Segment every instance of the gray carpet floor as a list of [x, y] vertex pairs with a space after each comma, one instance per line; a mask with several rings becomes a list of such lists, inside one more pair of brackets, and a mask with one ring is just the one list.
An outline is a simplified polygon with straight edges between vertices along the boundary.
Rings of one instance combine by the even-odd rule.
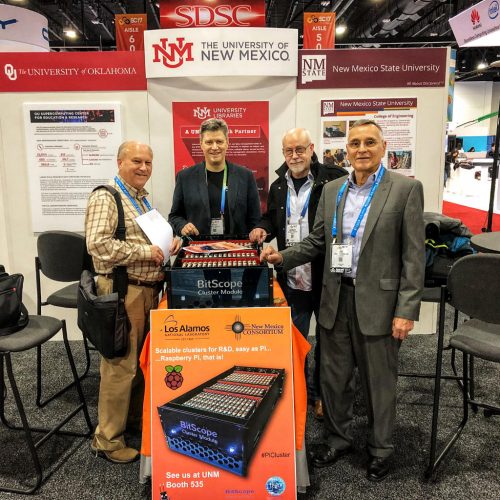
[[[432, 403], [432, 380], [400, 377], [398, 389], [398, 414], [395, 435], [396, 454], [393, 463], [393, 473], [384, 481], [375, 485], [365, 479], [367, 419], [363, 399], [359, 390], [355, 405], [355, 420], [354, 424], [355, 452], [331, 467], [319, 470], [311, 470], [311, 487], [299, 498], [320, 500], [339, 499], [500, 499], [500, 416], [485, 418], [482, 413], [472, 414], [468, 424], [448, 458], [439, 471], [436, 483], [426, 482], [423, 478], [428, 456]], [[41, 447], [40, 454], [46, 478], [34, 497], [42, 499], [69, 499], [122, 500], [151, 498], [150, 486], [139, 483], [139, 463], [124, 465], [114, 465], [90, 453], [90, 439], [58, 436], [50, 440]], [[70, 391], [42, 410], [36, 409], [34, 401], [35, 385], [35, 352], [14, 355], [15, 372], [31, 425], [43, 425], [66, 413], [76, 402], [74, 391]], [[7, 429], [0, 424], [0, 484], [5, 485], [28, 485], [33, 478], [32, 468], [22, 434]], [[431, 372], [435, 365], [436, 335], [411, 336], [404, 344], [400, 353], [400, 371]], [[446, 380], [443, 387], [440, 427], [442, 440], [456, 427], [461, 417], [460, 395], [456, 382]], [[51, 342], [44, 350], [45, 374], [44, 389], [47, 393], [70, 379], [64, 374], [66, 365], [61, 342]], [[485, 362], [476, 361], [476, 396], [500, 404], [500, 366]], [[97, 421], [98, 355], [93, 351], [90, 373], [82, 382], [92, 421]], [[310, 407], [306, 435], [309, 452], [321, 440], [322, 424], [314, 419]], [[79, 368], [84, 366], [83, 348], [80, 342], [71, 342]], [[8, 388], [5, 413], [15, 421], [15, 415], [10, 388]], [[83, 430], [85, 426], [82, 416], [78, 416], [68, 425], [75, 430]], [[127, 438], [131, 445], [140, 446], [140, 435], [132, 435]], [[0, 492], [0, 499], [27, 498], [24, 496]], [[445, 368], [449, 373], [449, 353], [445, 353]]]

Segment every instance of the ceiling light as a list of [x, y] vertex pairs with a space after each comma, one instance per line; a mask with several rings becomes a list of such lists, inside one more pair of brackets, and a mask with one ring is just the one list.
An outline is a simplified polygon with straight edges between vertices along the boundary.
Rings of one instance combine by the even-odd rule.
[[345, 33], [347, 29], [345, 25], [338, 25], [336, 28], [336, 33], [337, 35], [341, 35]]
[[391, 23], [391, 19], [389, 18], [384, 18], [383, 20], [382, 18], [382, 23], [385, 24], [389, 23], [390, 21]]
[[323, 7], [327, 7], [330, 6], [330, 0], [325, 0], [327, 1], [321, 1], [320, 5]]
[[477, 66], [477, 70], [487, 69], [486, 68], [488, 67], [488, 64], [484, 62], [480, 62]]
[[71, 28], [65, 28], [63, 31], [66, 37], [72, 39], [73, 39], [77, 38], [77, 34], [75, 30]]
[[433, 37], [438, 36], [438, 33], [434, 32], [431, 32], [430, 34], [429, 32], [429, 36]]

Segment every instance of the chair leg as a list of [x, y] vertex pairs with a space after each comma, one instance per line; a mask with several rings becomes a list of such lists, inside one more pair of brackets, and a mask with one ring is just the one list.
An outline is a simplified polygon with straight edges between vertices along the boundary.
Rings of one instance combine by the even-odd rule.
[[[36, 474], [36, 482], [32, 487], [24, 488], [15, 488], [0, 486], [0, 491], [26, 494], [30, 494], [36, 491], [42, 482], [42, 468], [40, 463], [31, 431], [27, 419], [24, 408], [13, 373], [10, 353], [6, 352], [1, 355], [2, 361], [2, 368], [0, 377], [3, 383], [4, 381], [3, 370], [3, 358], [5, 358], [8, 377], [10, 382], [11, 388], [22, 423], [22, 427], [34, 467]], [[3, 398], [0, 404], [0, 409], [2, 421], [4, 421], [4, 409]]]
[[[42, 351], [41, 346], [38, 345], [36, 353], [36, 374], [37, 378], [36, 383], [36, 405], [40, 408], [42, 408], [74, 386], [74, 382], [70, 383], [44, 400], [42, 400]], [[87, 375], [89, 371], [91, 362], [89, 348], [87, 340], [83, 335], [83, 342], [86, 361], [84, 371], [81, 375], [76, 375], [79, 381], [83, 380]]]
[[[430, 447], [429, 464], [425, 474], [426, 479], [434, 478], [435, 470], [437, 466], [436, 455], [438, 426], [442, 370], [442, 357], [444, 341], [444, 323], [445, 319], [444, 315], [445, 307], [445, 301], [441, 300], [440, 303], [439, 322], [438, 327], [438, 337], [437, 352], [435, 370], [434, 396], [432, 417], [431, 436]], [[442, 299], [445, 297], [446, 291], [445, 286], [441, 290]]]
[[[63, 340], [67, 354], [72, 373], [73, 374], [74, 384], [77, 390], [81, 404], [83, 413], [88, 427], [89, 431], [88, 435], [92, 434], [93, 428], [88, 411], [88, 409], [85, 398], [83, 393], [72, 353], [68, 339], [67, 334], [66, 322], [62, 319], [62, 326]], [[84, 343], [87, 347], [86, 339], [84, 337]], [[90, 358], [88, 358], [88, 359], [90, 363]], [[87, 353], [88, 355], [88, 348]]]
[[436, 480], [436, 469], [448, 453], [462, 432], [468, 420], [469, 412], [469, 375], [468, 356], [464, 352], [463, 361], [462, 397], [463, 403], [463, 414], [462, 419], [455, 432], [445, 445], [437, 458], [435, 458], [436, 449], [437, 427], [437, 414], [435, 419], [433, 414], [433, 426], [431, 440], [431, 459], [425, 475], [427, 479]]

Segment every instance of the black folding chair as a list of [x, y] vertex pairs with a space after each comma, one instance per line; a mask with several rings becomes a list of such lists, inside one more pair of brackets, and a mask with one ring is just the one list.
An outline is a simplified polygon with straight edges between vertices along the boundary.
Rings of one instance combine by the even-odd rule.
[[[78, 284], [84, 266], [85, 246], [85, 239], [81, 234], [65, 231], [48, 231], [40, 234], [37, 240], [37, 256], [35, 260], [37, 300], [37, 314], [41, 316], [42, 306], [50, 305], [58, 307], [76, 309]], [[43, 407], [49, 402], [73, 386], [73, 382], [42, 401], [42, 348], [40, 344], [37, 348], [36, 369], [37, 384], [36, 403], [39, 407]], [[54, 281], [71, 283], [51, 294], [44, 300], [42, 296], [42, 275]], [[86, 360], [84, 371], [79, 377], [80, 381], [86, 376], [90, 367], [90, 354], [87, 339], [83, 336], [83, 342]]]
[[[0, 397], [0, 420], [5, 426], [14, 431], [23, 431], [25, 440], [30, 454], [35, 474], [35, 481], [33, 485], [25, 488], [9, 486], [0, 483], [0, 491], [29, 494], [35, 492], [42, 482], [43, 478], [42, 466], [37, 450], [52, 436], [58, 434], [82, 437], [87, 437], [92, 433], [93, 429], [68, 340], [65, 321], [48, 316], [30, 315], [28, 325], [18, 332], [0, 337], [0, 388], [5, 385], [4, 362], [18, 413], [21, 421], [21, 425], [10, 423], [5, 414], [6, 399]], [[60, 331], [62, 331], [63, 341], [73, 380], [71, 386], [75, 387], [78, 394], [79, 404], [60, 420], [50, 429], [29, 426], [28, 421], [14, 374], [13, 363], [16, 354], [33, 348], [37, 348], [55, 336]], [[88, 430], [79, 432], [61, 429], [81, 411], [83, 415]], [[25, 482], [27, 472], [24, 468], [19, 472], [23, 483]], [[36, 442], [32, 433], [41, 433], [42, 435]], [[2, 460], [8, 460], [5, 455]], [[58, 363], [58, 370], [62, 369]]]
[[468, 420], [469, 406], [485, 408], [486, 416], [500, 413], [500, 408], [474, 399], [469, 390], [470, 380], [470, 358], [473, 357], [494, 362], [500, 363], [500, 309], [497, 304], [500, 293], [500, 255], [488, 254], [477, 254], [464, 257], [455, 263], [448, 278], [448, 301], [454, 307], [472, 318], [456, 327], [450, 339], [449, 346], [463, 353], [462, 383], [462, 400], [463, 412], [460, 424], [437, 455], [437, 445], [438, 427], [442, 374], [442, 356], [444, 345], [444, 322], [439, 328], [431, 436], [429, 464], [426, 473], [427, 479], [435, 479], [437, 468], [460, 436]]

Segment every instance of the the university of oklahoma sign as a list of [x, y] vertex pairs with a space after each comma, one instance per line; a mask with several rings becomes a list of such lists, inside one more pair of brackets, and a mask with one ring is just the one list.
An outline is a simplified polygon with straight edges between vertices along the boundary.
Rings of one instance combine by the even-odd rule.
[[152, 30], [145, 32], [145, 62], [147, 78], [198, 76], [225, 76], [229, 75], [240, 76], [260, 75], [273, 76], [297, 76], [297, 30], [264, 28], [213, 28], [205, 30], [192, 28], [186, 29]]

